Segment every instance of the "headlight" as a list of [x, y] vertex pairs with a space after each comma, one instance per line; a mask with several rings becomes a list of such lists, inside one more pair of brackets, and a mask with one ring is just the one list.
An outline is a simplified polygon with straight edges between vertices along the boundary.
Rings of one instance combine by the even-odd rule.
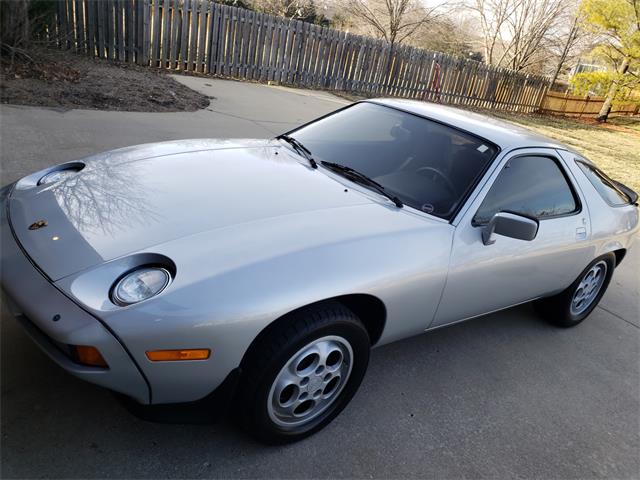
[[52, 171], [42, 176], [38, 182], [38, 185], [44, 185], [58, 182], [69, 178], [82, 169], [74, 165], [73, 167], [70, 167]]
[[157, 267], [144, 267], [127, 274], [121, 278], [115, 285], [112, 290], [112, 298], [115, 303], [124, 306], [134, 304], [152, 297], [160, 293], [169, 283], [171, 279], [171, 275], [166, 269]]

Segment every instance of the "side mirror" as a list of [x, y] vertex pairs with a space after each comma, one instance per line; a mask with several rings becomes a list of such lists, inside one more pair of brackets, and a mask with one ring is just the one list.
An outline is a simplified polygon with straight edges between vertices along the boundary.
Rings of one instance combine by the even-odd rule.
[[505, 212], [498, 212], [492, 218], [488, 224], [482, 229], [482, 238], [484, 245], [490, 245], [495, 243], [494, 235], [497, 234], [521, 240], [530, 241], [536, 237], [539, 226], [539, 222], [537, 220], [517, 214]]

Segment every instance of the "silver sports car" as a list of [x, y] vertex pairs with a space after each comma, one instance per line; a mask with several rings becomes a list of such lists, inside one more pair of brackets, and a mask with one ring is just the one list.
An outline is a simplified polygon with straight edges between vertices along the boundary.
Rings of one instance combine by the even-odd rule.
[[74, 375], [119, 393], [131, 409], [146, 418], [179, 421], [207, 420], [231, 406], [239, 421], [264, 442], [282, 442], [300, 439], [327, 425], [350, 401], [365, 376], [370, 348], [529, 301], [553, 324], [567, 328], [583, 321], [598, 303], [639, 228], [638, 196], [574, 151], [554, 141], [480, 115], [441, 106], [403, 100], [374, 100], [356, 103], [270, 140], [185, 140], [125, 148], [66, 163], [29, 175], [1, 190], [2, 214], [1, 284], [11, 310], [33, 339], [55, 362]]

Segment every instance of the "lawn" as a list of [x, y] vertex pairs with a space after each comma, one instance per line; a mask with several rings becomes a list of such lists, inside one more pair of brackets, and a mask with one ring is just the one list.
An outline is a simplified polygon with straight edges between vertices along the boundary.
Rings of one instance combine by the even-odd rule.
[[640, 192], [640, 118], [621, 117], [613, 118], [606, 124], [600, 124], [587, 120], [579, 120], [562, 117], [543, 115], [526, 115], [501, 112], [482, 112], [501, 119], [506, 120], [555, 139], [571, 147], [591, 160], [613, 178]]

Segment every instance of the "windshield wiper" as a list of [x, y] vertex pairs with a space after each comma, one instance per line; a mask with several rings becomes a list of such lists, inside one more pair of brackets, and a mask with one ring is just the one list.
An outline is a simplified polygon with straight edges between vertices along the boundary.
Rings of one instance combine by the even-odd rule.
[[302, 154], [309, 162], [312, 168], [316, 169], [318, 167], [317, 163], [313, 157], [311, 152], [300, 142], [296, 139], [286, 134], [283, 134], [276, 137], [276, 139], [280, 139], [285, 141], [291, 145], [298, 152]]
[[350, 167], [333, 162], [321, 161], [322, 165], [336, 172], [341, 174], [357, 183], [368, 186], [389, 199], [399, 208], [403, 208], [403, 202], [396, 196], [386, 191], [385, 187], [366, 175]]

